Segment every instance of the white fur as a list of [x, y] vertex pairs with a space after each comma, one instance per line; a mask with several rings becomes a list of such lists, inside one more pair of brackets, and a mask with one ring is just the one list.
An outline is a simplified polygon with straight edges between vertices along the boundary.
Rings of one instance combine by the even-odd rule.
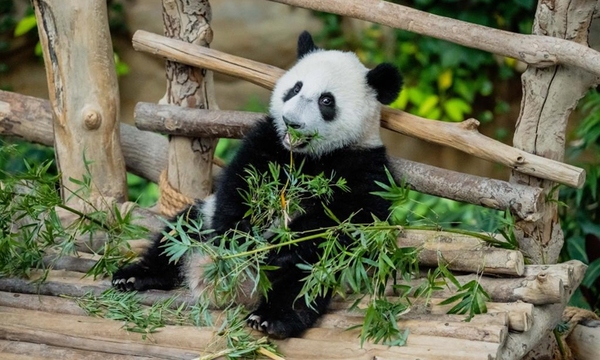
[[216, 197], [213, 193], [203, 200], [201, 209], [203, 225], [203, 228], [210, 229], [213, 225], [213, 219], [215, 211], [216, 205]]
[[[362, 64], [354, 53], [329, 50], [319, 50], [306, 55], [293, 67], [280, 78], [273, 91], [271, 99], [270, 110], [279, 134], [284, 138], [287, 130], [282, 117], [286, 116], [303, 125], [301, 132], [308, 136], [318, 133], [318, 137], [310, 141], [309, 146], [295, 151], [310, 153], [318, 156], [340, 148], [348, 147], [359, 148], [369, 148], [382, 145], [379, 133], [381, 104], [376, 100], [376, 92], [367, 83], [367, 68]], [[336, 117], [331, 121], [324, 121], [318, 107], [319, 96], [325, 92], [333, 93], [336, 104]], [[301, 91], [286, 102], [282, 101], [285, 95], [299, 80], [303, 83]], [[288, 144], [282, 141], [283, 145], [289, 148]]]

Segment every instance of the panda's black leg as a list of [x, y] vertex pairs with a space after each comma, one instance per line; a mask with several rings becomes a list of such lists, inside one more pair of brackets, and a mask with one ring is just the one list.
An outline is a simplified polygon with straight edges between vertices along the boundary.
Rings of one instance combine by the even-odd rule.
[[312, 307], [307, 306], [303, 298], [296, 299], [302, 288], [303, 284], [301, 280], [305, 275], [295, 270], [293, 276], [289, 274], [275, 282], [272, 289], [268, 294], [266, 299], [262, 299], [259, 307], [248, 316], [247, 321], [248, 325], [256, 330], [262, 331], [274, 338], [282, 339], [299, 335], [308, 328], [312, 326], [319, 317], [326, 311], [331, 299], [330, 295], [319, 297], [313, 302]]
[[171, 290], [182, 283], [183, 279], [181, 268], [181, 260], [177, 263], [170, 263], [168, 256], [163, 254], [164, 248], [162, 248], [162, 235], [157, 235], [152, 244], [143, 255], [140, 260], [121, 268], [113, 274], [112, 283], [113, 287], [121, 291], [131, 291], [135, 290], [140, 291], [151, 289]]

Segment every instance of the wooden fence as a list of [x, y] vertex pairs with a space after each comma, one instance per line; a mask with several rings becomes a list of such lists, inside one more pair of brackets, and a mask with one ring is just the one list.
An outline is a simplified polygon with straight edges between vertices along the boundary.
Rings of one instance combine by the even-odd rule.
[[[126, 170], [161, 184], [161, 208], [163, 213], [171, 214], [196, 198], [202, 198], [211, 192], [213, 172], [220, 164], [213, 156], [217, 138], [240, 138], [260, 114], [219, 110], [213, 91], [212, 70], [235, 76], [270, 89], [283, 71], [279, 68], [208, 49], [213, 36], [210, 24], [211, 14], [209, 1], [163, 0], [164, 36], [138, 30], [132, 39], [135, 49], [165, 58], [167, 85], [165, 95], [158, 104], [140, 103], [135, 109], [136, 128], [118, 123], [119, 100], [105, 0], [71, 1], [33, 0], [50, 90], [50, 102], [0, 90], [0, 133], [55, 147], [63, 185], [71, 178], [80, 179], [89, 170], [93, 183], [88, 202], [97, 198], [112, 199], [108, 203], [124, 203], [127, 197]], [[390, 2], [375, 0], [270, 0], [275, 2], [343, 15], [446, 40], [519, 60], [529, 65], [522, 77], [523, 97], [511, 147], [478, 133], [477, 119], [465, 119], [461, 124], [433, 121], [386, 107], [382, 112], [382, 126], [406, 135], [455, 148], [477, 157], [504, 165], [512, 172], [510, 181], [495, 180], [455, 172], [401, 159], [392, 159], [395, 171], [404, 176], [411, 187], [418, 191], [495, 209], [509, 209], [517, 219], [517, 234], [521, 251], [537, 264], [556, 263], [564, 241], [557, 215], [556, 192], [550, 192], [556, 183], [579, 188], [585, 180], [584, 170], [564, 163], [565, 132], [569, 115], [583, 95], [600, 81], [600, 53], [588, 46], [589, 27], [600, 5], [598, 0], [539, 0], [532, 35], [516, 34], [426, 13]], [[564, 303], [548, 311], [550, 321], [523, 344], [528, 346], [519, 350], [512, 349], [508, 358], [520, 357], [537, 344], [558, 319]], [[81, 207], [63, 187], [63, 199]], [[168, 139], [142, 129], [171, 135]]]

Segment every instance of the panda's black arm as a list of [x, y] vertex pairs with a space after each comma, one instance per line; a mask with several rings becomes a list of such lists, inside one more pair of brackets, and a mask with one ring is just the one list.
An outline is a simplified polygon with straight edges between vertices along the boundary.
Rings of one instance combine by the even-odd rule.
[[249, 191], [248, 185], [245, 179], [248, 169], [253, 168], [261, 174], [267, 171], [269, 163], [283, 164], [289, 157], [289, 153], [282, 146], [270, 118], [266, 119], [258, 123], [245, 137], [235, 156], [220, 176], [217, 184], [215, 213], [213, 217], [213, 226], [218, 233], [223, 233], [238, 226], [249, 208], [241, 194]]

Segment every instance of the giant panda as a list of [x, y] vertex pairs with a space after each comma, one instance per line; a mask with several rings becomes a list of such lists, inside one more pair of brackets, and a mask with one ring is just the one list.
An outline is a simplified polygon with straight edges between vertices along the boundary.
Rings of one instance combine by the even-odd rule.
[[[369, 71], [352, 52], [317, 49], [309, 32], [304, 32], [298, 37], [297, 63], [278, 80], [272, 93], [269, 115], [255, 125], [245, 138], [236, 156], [220, 175], [214, 194], [183, 212], [186, 217], [203, 217], [203, 227], [213, 229], [216, 234], [225, 234], [228, 230], [246, 226], [244, 215], [248, 209], [239, 192], [249, 188], [243, 178], [246, 169], [252, 166], [260, 173], [267, 171], [269, 162], [283, 165], [290, 163], [290, 155], [296, 164], [302, 163], [302, 173], [310, 175], [323, 174], [346, 180], [349, 192], [336, 190], [327, 206], [340, 221], [351, 218], [354, 223], [371, 223], [374, 217], [387, 219], [390, 203], [372, 192], [381, 190], [375, 182], [388, 182], [385, 170], [389, 163], [379, 133], [381, 104], [389, 104], [396, 98], [401, 88], [402, 77], [393, 65], [384, 63]], [[275, 338], [285, 338], [298, 335], [313, 324], [326, 310], [332, 294], [320, 295], [310, 307], [301, 299], [296, 301], [306, 275], [296, 264], [303, 263], [316, 263], [320, 255], [319, 241], [311, 241], [275, 251], [267, 256], [267, 264], [277, 266], [268, 275], [272, 285], [266, 297], [260, 298], [247, 318], [248, 325]], [[112, 285], [122, 291], [154, 289], [171, 289], [185, 282], [194, 291], [202, 291], [207, 285], [203, 283], [201, 265], [206, 259], [190, 257], [186, 263], [170, 263], [161, 246], [161, 235], [157, 237], [138, 262], [120, 268], [113, 276]], [[327, 216], [321, 202], [303, 202], [304, 213], [293, 215], [288, 228], [296, 232], [333, 226], [337, 223]], [[338, 239], [347, 246], [352, 246], [352, 240], [345, 235]], [[300, 142], [289, 135], [291, 131], [305, 135]]]

